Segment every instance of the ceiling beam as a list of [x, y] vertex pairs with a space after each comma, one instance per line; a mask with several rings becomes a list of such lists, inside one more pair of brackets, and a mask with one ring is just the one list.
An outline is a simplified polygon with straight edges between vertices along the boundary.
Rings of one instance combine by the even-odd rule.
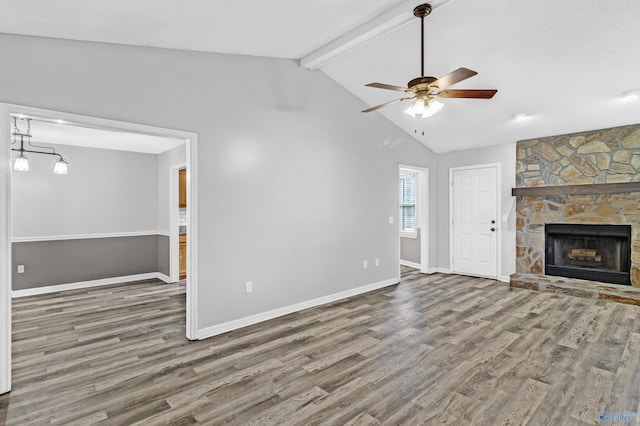
[[[398, 5], [389, 10], [340, 36], [331, 42], [300, 58], [299, 65], [308, 70], [314, 70], [338, 58], [343, 55], [364, 45], [378, 38], [396, 30], [416, 19], [413, 13], [413, 8], [422, 2], [414, 0], [409, 1], [403, 1]], [[429, 2], [434, 9], [444, 5], [453, 0], [435, 0]]]

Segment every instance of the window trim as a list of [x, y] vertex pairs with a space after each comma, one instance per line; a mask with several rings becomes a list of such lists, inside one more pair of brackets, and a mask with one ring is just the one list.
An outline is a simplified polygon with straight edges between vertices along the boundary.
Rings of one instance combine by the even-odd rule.
[[[405, 238], [410, 238], [417, 239], [418, 221], [419, 216], [418, 201], [418, 186], [417, 173], [413, 172], [405, 175], [400, 176], [399, 183], [399, 209], [398, 207], [399, 215], [400, 237]], [[414, 203], [412, 204], [403, 203], [402, 194], [402, 180], [409, 177], [413, 178], [414, 182]], [[402, 228], [403, 223], [402, 216], [403, 218], [402, 211], [405, 206], [414, 206], [414, 226], [413, 231], [404, 231]]]

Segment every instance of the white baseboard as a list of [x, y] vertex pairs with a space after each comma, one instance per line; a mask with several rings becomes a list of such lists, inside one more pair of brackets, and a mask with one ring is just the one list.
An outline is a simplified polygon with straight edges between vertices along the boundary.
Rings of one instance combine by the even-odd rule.
[[510, 276], [499, 276], [498, 280], [502, 282], [504, 282], [509, 283], [510, 281]]
[[400, 281], [398, 277], [390, 279], [352, 289], [307, 301], [261, 313], [220, 324], [197, 330], [197, 339], [201, 340], [241, 328], [269, 320], [292, 313], [343, 299], [396, 284]]
[[438, 272], [437, 269], [438, 268], [432, 267], [434, 268], [429, 268], [427, 273], [429, 274], [433, 274]]
[[437, 269], [436, 267], [436, 272], [441, 273], [448, 274], [452, 273], [451, 272], [449, 268], [442, 268], [438, 267]]
[[422, 268], [421, 264], [414, 262], [404, 260], [400, 259], [400, 265], [402, 265], [420, 270]]
[[124, 276], [102, 279], [64, 284], [53, 285], [20, 290], [13, 290], [11, 294], [12, 298], [16, 298], [51, 293], [62, 291], [81, 289], [94, 287], [111, 285], [150, 279], [159, 279], [167, 283], [171, 282], [168, 276], [157, 272], [155, 273], [148, 273]]

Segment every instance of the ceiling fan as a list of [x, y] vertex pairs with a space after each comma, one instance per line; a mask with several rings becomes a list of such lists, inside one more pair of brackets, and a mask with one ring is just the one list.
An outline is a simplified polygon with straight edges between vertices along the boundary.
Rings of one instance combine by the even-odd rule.
[[431, 116], [441, 110], [443, 105], [435, 98], [466, 98], [491, 99], [498, 90], [447, 89], [451, 86], [477, 74], [478, 73], [466, 68], [460, 68], [440, 78], [424, 76], [424, 18], [432, 12], [431, 4], [423, 4], [418, 6], [413, 10], [413, 14], [421, 20], [421, 76], [410, 81], [406, 88], [382, 83], [370, 83], [365, 86], [408, 93], [412, 95], [391, 101], [363, 110], [364, 113], [374, 111], [392, 103], [410, 100], [416, 100], [404, 111], [410, 115], [426, 117]]

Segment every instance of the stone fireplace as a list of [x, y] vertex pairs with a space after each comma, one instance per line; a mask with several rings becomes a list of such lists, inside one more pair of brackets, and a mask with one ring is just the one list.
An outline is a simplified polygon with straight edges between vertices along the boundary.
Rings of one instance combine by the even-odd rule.
[[[511, 286], [540, 289], [540, 285], [546, 287], [576, 281], [598, 285], [604, 283], [626, 284], [640, 289], [640, 124], [608, 129], [517, 142], [516, 188], [512, 190], [516, 198], [516, 273], [511, 278]], [[614, 235], [600, 246], [586, 235], [579, 237], [565, 237], [564, 241], [554, 242], [553, 251], [545, 244], [548, 224], [553, 235], [558, 225], [576, 225], [588, 234], [596, 229], [585, 225], [625, 225], [618, 229], [627, 236]], [[557, 267], [568, 269], [585, 269], [576, 276], [557, 278]], [[602, 280], [602, 275], [591, 273], [597, 268], [611, 271], [614, 278]], [[618, 255], [629, 255], [622, 259], [612, 260], [615, 250]], [[562, 252], [558, 256], [556, 248]], [[555, 257], [564, 256], [564, 260]]]

